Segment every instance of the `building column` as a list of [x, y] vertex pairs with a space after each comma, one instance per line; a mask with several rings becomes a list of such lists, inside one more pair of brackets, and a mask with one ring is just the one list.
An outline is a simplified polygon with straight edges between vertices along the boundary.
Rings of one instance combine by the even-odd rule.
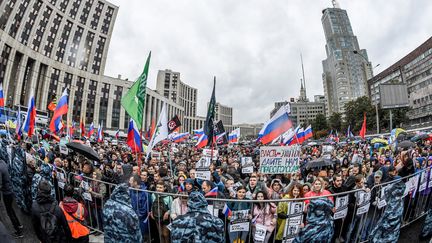
[[37, 103], [36, 99], [37, 95], [36, 84], [38, 81], [39, 72], [40, 64], [42, 63], [38, 62], [40, 61], [34, 60], [34, 65], [33, 63], [32, 71], [30, 75], [31, 77], [28, 84], [26, 84], [30, 87], [29, 90], [30, 91], [27, 95], [27, 99], [28, 98], [32, 95], [35, 97], [35, 100]]
[[80, 117], [85, 123], [86, 121], [87, 104], [88, 100], [89, 88], [90, 79], [86, 78], [85, 77], [84, 82], [83, 92], [82, 103]]
[[[15, 58], [15, 53], [12, 49], [11, 52], [7, 60], [5, 60], [3, 61], [7, 64], [6, 65], [3, 82], [3, 89], [5, 101], [5, 105], [9, 104], [10, 100], [8, 100], [9, 98], [9, 83], [15, 81], [10, 80], [11, 76], [11, 72], [13, 65], [13, 61]], [[7, 46], [4, 45], [3, 44], [1, 49], [3, 53], [3, 49]], [[12, 97], [14, 97], [14, 94], [12, 94]]]
[[101, 92], [101, 88], [103, 83], [99, 81], [98, 79], [97, 84], [95, 99], [94, 116], [94, 117], [93, 121], [97, 124], [99, 124], [99, 118], [100, 106]]
[[17, 69], [18, 71], [16, 78], [16, 83], [15, 92], [14, 97], [15, 95], [14, 101], [14, 105], [20, 105], [21, 90], [22, 90], [23, 81], [25, 74], [26, 65], [28, 60], [28, 57], [25, 55], [23, 55], [21, 60], [19, 64]]
[[44, 80], [43, 85], [40, 92], [40, 107], [41, 109], [45, 109], [48, 111], [47, 105], [48, 106], [47, 100], [48, 100], [49, 87], [51, 78], [50, 78], [49, 74], [51, 74], [53, 69], [52, 67], [48, 66], [47, 67], [45, 75], [41, 78]]
[[110, 83], [110, 87], [108, 97], [107, 117], [106, 122], [106, 128], [108, 128], [112, 129], [111, 124], [112, 120], [108, 118], [111, 117], [112, 117], [113, 111], [113, 103], [114, 95], [115, 97], [114, 91], [116, 87], [115, 85], [111, 84]]

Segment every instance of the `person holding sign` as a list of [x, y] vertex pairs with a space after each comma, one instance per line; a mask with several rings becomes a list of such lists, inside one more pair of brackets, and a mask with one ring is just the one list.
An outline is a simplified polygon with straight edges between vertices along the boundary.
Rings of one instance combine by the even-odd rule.
[[[250, 211], [251, 207], [250, 203], [238, 201], [234, 202], [230, 202], [228, 206], [233, 212], [233, 216], [228, 216], [228, 220], [230, 220], [230, 224], [229, 237], [231, 242], [246, 242], [248, 236], [249, 228], [248, 226], [246, 230], [242, 231], [244, 230], [239, 231], [235, 230], [233, 226], [242, 224], [242, 226], [245, 222], [244, 221], [248, 222], [248, 218], [250, 220], [251, 216], [250, 214], [246, 215], [244, 215], [241, 217], [234, 217], [234, 212], [236, 211], [240, 211], [244, 212], [246, 211]], [[237, 189], [236, 195], [236, 199], [243, 200], [247, 199], [246, 198], [246, 188], [243, 186], [239, 186]]]
[[[290, 202], [280, 202], [277, 208], [277, 217], [278, 215], [277, 224], [278, 226], [276, 236], [276, 240], [278, 241], [282, 241], [285, 236], [286, 230], [286, 222], [288, 217], [290, 205]], [[283, 198], [284, 199], [293, 199], [302, 198], [303, 196], [301, 183], [296, 183], [294, 184], [293, 184], [289, 191]]]
[[[254, 242], [268, 242], [276, 225], [277, 214], [276, 213], [276, 206], [274, 203], [264, 202], [254, 203], [252, 214], [253, 219], [252, 220], [253, 225], [252, 232], [254, 236]], [[256, 200], [268, 200], [267, 196], [263, 191], [259, 191], [256, 196]], [[266, 229], [265, 234], [262, 238], [261, 235], [257, 236], [257, 229]]]

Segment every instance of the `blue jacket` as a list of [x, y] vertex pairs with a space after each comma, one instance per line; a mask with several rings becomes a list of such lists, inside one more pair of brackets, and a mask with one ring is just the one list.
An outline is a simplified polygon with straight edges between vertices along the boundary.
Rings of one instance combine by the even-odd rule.
[[[130, 189], [129, 192], [131, 200], [131, 203], [132, 207], [137, 214], [140, 219], [145, 218], [147, 218], [149, 210], [151, 207], [151, 200], [149, 200], [148, 193], [146, 192], [135, 190]], [[140, 187], [141, 190], [146, 190], [146, 186], [143, 184], [141, 184]]]

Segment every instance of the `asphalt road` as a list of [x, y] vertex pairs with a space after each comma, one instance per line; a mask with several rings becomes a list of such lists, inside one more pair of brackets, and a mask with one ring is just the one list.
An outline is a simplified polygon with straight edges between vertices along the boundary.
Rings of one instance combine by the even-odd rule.
[[[420, 233], [422, 225], [424, 221], [424, 217], [414, 222], [410, 225], [402, 229], [398, 243], [413, 243], [418, 242], [423, 243], [432, 242], [432, 240], [430, 239], [426, 241], [420, 241], [418, 237]], [[16, 205], [14, 205], [15, 211], [17, 215], [24, 227], [24, 238], [16, 240], [16, 243], [32, 243], [37, 242], [37, 238], [34, 233], [32, 227], [31, 220], [30, 216], [23, 213], [18, 209]], [[8, 217], [2, 202], [0, 205], [0, 219], [4, 224], [9, 232], [13, 232], [13, 227]], [[93, 242], [103, 242], [103, 236], [95, 237], [91, 236], [90, 241]]]

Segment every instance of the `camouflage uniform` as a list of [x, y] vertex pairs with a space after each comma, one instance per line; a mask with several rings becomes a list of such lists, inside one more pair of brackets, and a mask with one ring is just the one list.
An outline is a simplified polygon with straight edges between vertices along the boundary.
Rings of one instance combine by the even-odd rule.
[[11, 181], [12, 187], [18, 207], [22, 209], [22, 210], [26, 212], [30, 212], [31, 206], [31, 199], [28, 203], [29, 189], [30, 183], [26, 179], [26, 171], [27, 167], [26, 162], [26, 155], [22, 148], [16, 145], [15, 155], [13, 158], [12, 162], [9, 166], [9, 170]]
[[35, 200], [38, 192], [38, 186], [40, 182], [40, 181], [45, 180], [49, 183], [51, 187], [51, 196], [54, 198], [56, 198], [55, 194], [55, 190], [51, 177], [52, 170], [50, 166], [51, 165], [45, 164], [47, 163], [42, 163], [40, 172], [35, 174], [33, 177], [32, 182], [31, 190], [32, 200]]
[[425, 222], [422, 229], [420, 236], [425, 239], [431, 236], [432, 236], [432, 208], [430, 209], [429, 209], [426, 217]]
[[5, 140], [3, 138], [0, 142], [0, 158], [3, 159], [8, 165], [10, 162], [10, 160], [9, 155], [7, 151], [7, 144]]
[[332, 214], [333, 203], [326, 198], [320, 198], [311, 200], [308, 206], [308, 214], [306, 220], [307, 224], [300, 232], [293, 242], [295, 243], [306, 242], [331, 242], [334, 232], [334, 226]]
[[400, 181], [393, 184], [390, 188], [385, 191], [385, 198], [387, 205], [384, 212], [381, 217], [377, 223], [376, 227], [371, 231], [372, 238], [370, 242], [397, 242], [399, 237], [402, 218], [404, 209], [403, 204], [403, 199], [402, 197], [405, 190], [405, 183]]
[[104, 242], [108, 243], [127, 242], [133, 243], [142, 242], [142, 237], [141, 232], [139, 226], [139, 219], [137, 215], [133, 209], [131, 205], [131, 201], [128, 188], [126, 184], [119, 184], [114, 190], [112, 194], [110, 199], [106, 202], [105, 207], [103, 210]]
[[224, 238], [223, 234], [224, 228], [224, 224], [222, 220], [210, 214], [207, 208], [207, 203], [203, 195], [198, 192], [192, 192], [189, 197], [188, 204], [188, 212], [184, 215], [178, 216], [172, 223], [172, 228], [171, 237], [172, 242], [193, 242], [197, 243], [204, 242], [223, 242]]

